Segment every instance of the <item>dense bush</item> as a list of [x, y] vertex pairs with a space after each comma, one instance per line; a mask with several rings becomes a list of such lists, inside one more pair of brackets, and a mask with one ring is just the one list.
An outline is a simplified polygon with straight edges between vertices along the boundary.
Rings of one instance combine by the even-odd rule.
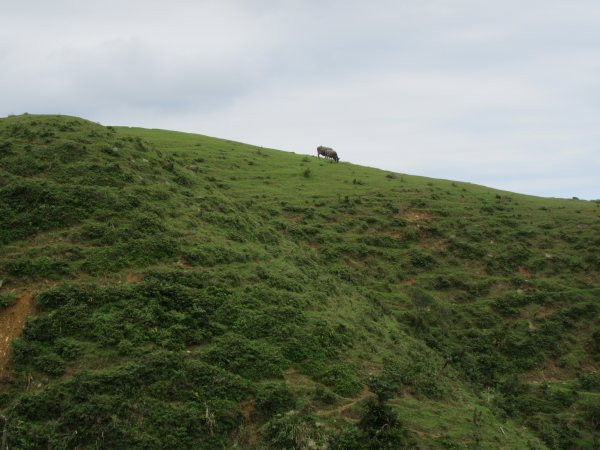
[[216, 339], [212, 348], [208, 351], [204, 357], [210, 363], [216, 365], [243, 377], [254, 381], [271, 378], [282, 378], [283, 374], [282, 370], [290, 364], [280, 354], [275, 347], [264, 342], [258, 341], [252, 341], [235, 334], [228, 334]]
[[580, 385], [582, 389], [589, 391], [600, 391], [600, 372], [596, 371], [597, 372], [579, 373], [578, 380]]
[[46, 257], [40, 257], [38, 258], [23, 258], [15, 259], [7, 263], [3, 269], [6, 274], [16, 277], [41, 278], [58, 278], [69, 274], [71, 270], [66, 262]]
[[125, 206], [117, 196], [110, 192], [94, 188], [72, 185], [61, 185], [49, 182], [27, 181], [20, 181], [0, 188], [0, 228], [4, 230], [0, 238], [0, 243], [7, 243], [18, 239], [22, 239], [38, 232], [71, 225], [80, 221], [100, 209], [118, 210]]
[[268, 382], [261, 385], [259, 388], [255, 398], [255, 407], [257, 412], [264, 418], [269, 418], [277, 414], [282, 414], [294, 409], [296, 406], [296, 402], [293, 396], [289, 390], [286, 383], [276, 382]]
[[0, 291], [0, 310], [7, 307], [11, 306], [17, 302], [18, 296], [13, 292]]
[[324, 370], [318, 373], [317, 380], [330, 387], [337, 394], [345, 396], [351, 396], [357, 393], [361, 389], [362, 384], [355, 371], [343, 364], [339, 364], [335, 365], [331, 365]]
[[264, 429], [264, 433], [266, 441], [270, 448], [285, 449], [302, 449], [323, 448], [327, 440], [326, 435], [321, 427], [319, 427], [314, 417], [307, 413], [295, 411], [291, 411], [285, 414], [277, 415], [267, 423]]
[[367, 405], [366, 410], [358, 426], [360, 430], [358, 441], [361, 448], [374, 450], [411, 448], [412, 442], [404, 425], [392, 408], [385, 403], [375, 400], [370, 400]]
[[[227, 441], [228, 434], [239, 425], [241, 419], [236, 403], [249, 394], [248, 389], [242, 380], [210, 366], [186, 360], [171, 352], [148, 356], [144, 361], [102, 371], [78, 373], [73, 380], [56, 384], [39, 393], [24, 395], [13, 408], [7, 435], [7, 443], [24, 448], [57, 447], [64, 448], [87, 447], [102, 445], [111, 448], [193, 448], [210, 449], [222, 447]], [[152, 426], [144, 426], [147, 421]]]

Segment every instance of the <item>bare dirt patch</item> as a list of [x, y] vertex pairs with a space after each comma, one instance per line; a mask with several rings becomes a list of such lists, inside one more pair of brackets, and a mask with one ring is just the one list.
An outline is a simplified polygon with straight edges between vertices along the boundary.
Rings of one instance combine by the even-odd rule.
[[418, 211], [405, 211], [397, 214], [402, 218], [409, 222], [429, 222], [433, 220], [433, 217], [429, 213]]
[[400, 239], [404, 238], [405, 233], [398, 231], [388, 231], [387, 234], [390, 237], [394, 239]]
[[242, 414], [246, 422], [250, 422], [251, 421], [251, 417], [253, 413], [255, 410], [255, 401], [253, 398], [249, 398], [249, 399], [241, 403], [240, 407], [241, 405]]
[[306, 376], [298, 373], [292, 366], [284, 371], [284, 377], [287, 382], [293, 385], [308, 385], [312, 386], [316, 384], [313, 380]]
[[420, 241], [420, 246], [427, 249], [434, 250], [443, 251], [447, 250], [448, 246], [448, 245], [447, 241], [442, 240], [426, 239], [425, 239]]
[[523, 266], [519, 266], [518, 271], [521, 276], [525, 278], [531, 278], [531, 273]]
[[6, 374], [6, 366], [10, 358], [10, 346], [13, 338], [19, 335], [25, 323], [26, 317], [35, 313], [35, 308], [33, 302], [33, 291], [26, 291], [21, 293], [15, 304], [0, 311], [0, 379], [4, 378]]
[[177, 263], [176, 262], [177, 267], [178, 267], [184, 270], [188, 270], [192, 267], [185, 261], [185, 258], [181, 255], [179, 255]]
[[125, 279], [125, 281], [127, 284], [134, 283], [141, 281], [142, 277], [140, 274], [136, 274], [132, 272], [127, 272]]
[[411, 286], [415, 284], [416, 280], [415, 278], [410, 278], [408, 279], [403, 281], [403, 284], [407, 286]]
[[524, 381], [532, 383], [540, 383], [545, 381], [550, 382], [556, 382], [569, 380], [575, 378], [575, 373], [570, 369], [558, 367], [553, 360], [547, 360], [542, 368], [532, 370], [524, 375]]

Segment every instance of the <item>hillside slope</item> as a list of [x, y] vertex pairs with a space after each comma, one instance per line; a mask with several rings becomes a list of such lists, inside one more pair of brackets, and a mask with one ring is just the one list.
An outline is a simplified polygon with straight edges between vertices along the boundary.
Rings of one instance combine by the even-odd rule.
[[[0, 407], [6, 424], [2, 439], [11, 449], [56, 448], [331, 448], [593, 448], [598, 445], [600, 421], [600, 203], [536, 198], [463, 183], [398, 174], [191, 134], [99, 125], [74, 117], [25, 115], [0, 119], [0, 321], [3, 341], [13, 349], [1, 361]], [[30, 314], [19, 337], [20, 322]]]

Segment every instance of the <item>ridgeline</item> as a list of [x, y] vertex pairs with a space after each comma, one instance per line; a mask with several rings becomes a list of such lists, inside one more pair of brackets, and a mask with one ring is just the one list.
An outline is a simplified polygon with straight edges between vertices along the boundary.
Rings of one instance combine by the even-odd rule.
[[530, 197], [465, 183], [424, 178], [298, 155], [194, 134], [123, 127], [105, 127], [76, 117], [25, 115], [0, 119], [0, 358], [0, 429], [3, 449], [208, 449], [491, 449], [591, 449], [600, 446], [600, 202]]

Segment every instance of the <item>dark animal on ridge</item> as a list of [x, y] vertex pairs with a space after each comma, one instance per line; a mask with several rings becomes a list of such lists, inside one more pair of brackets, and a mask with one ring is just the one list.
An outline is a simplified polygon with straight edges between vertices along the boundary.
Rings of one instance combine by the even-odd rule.
[[339, 158], [337, 154], [332, 148], [323, 146], [319, 146], [318, 148], [317, 146], [317, 154], [319, 158], [322, 155], [326, 158], [334, 160], [335, 162], [339, 162]]

